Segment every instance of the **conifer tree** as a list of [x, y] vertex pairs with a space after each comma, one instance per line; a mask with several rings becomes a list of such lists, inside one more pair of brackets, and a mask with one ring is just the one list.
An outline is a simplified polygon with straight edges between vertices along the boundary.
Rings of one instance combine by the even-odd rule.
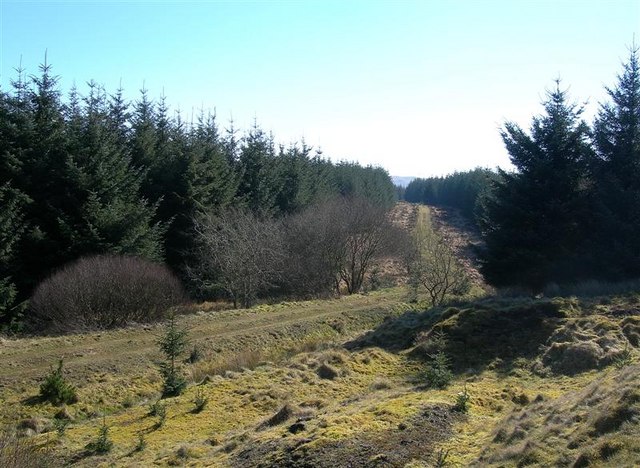
[[89, 94], [85, 98], [78, 144], [78, 153], [74, 154], [73, 163], [78, 179], [82, 198], [79, 205], [79, 219], [64, 228], [69, 235], [69, 249], [77, 258], [83, 255], [109, 252], [135, 255], [154, 260], [162, 259], [162, 238], [164, 227], [154, 221], [155, 207], [148, 204], [140, 195], [143, 172], [133, 167], [127, 150], [123, 146], [110, 116], [106, 94], [103, 89], [94, 82], [89, 82]]
[[237, 194], [238, 200], [255, 213], [273, 213], [276, 207], [276, 196], [281, 187], [277, 175], [275, 162], [275, 152], [273, 136], [268, 136], [255, 122], [253, 127], [246, 135], [240, 150], [238, 165], [240, 171], [240, 176]]
[[312, 148], [308, 147], [303, 140], [299, 148], [297, 144], [293, 144], [286, 150], [281, 146], [278, 158], [278, 171], [279, 184], [282, 188], [278, 192], [276, 196], [276, 205], [281, 213], [287, 214], [296, 212], [310, 204], [312, 195], [310, 187], [312, 183], [309, 177], [310, 175], [308, 156]]
[[23, 237], [20, 243], [20, 267], [16, 277], [22, 291], [28, 291], [52, 269], [71, 259], [72, 255], [65, 240], [64, 226], [74, 224], [72, 213], [80, 203], [79, 185], [69, 149], [68, 135], [65, 130], [64, 110], [57, 85], [58, 78], [51, 73], [51, 66], [46, 62], [40, 66], [40, 75], [31, 77], [31, 86], [26, 88], [20, 83], [15, 95], [19, 96], [17, 113], [21, 121], [19, 135], [21, 174], [15, 181], [16, 186], [33, 201], [25, 208], [25, 219], [30, 225], [29, 233]]
[[597, 157], [594, 169], [597, 189], [594, 199], [595, 213], [593, 230], [597, 235], [592, 250], [597, 253], [597, 271], [608, 279], [617, 280], [640, 276], [640, 237], [637, 232], [640, 225], [640, 64], [639, 49], [632, 46], [627, 62], [623, 64], [623, 69], [614, 88], [606, 88], [610, 101], [602, 104], [594, 125], [594, 141]]
[[584, 219], [587, 213], [586, 192], [584, 187], [585, 165], [591, 153], [587, 142], [588, 128], [580, 118], [582, 109], [567, 102], [566, 92], [561, 90], [557, 81], [555, 89], [547, 92], [543, 115], [534, 118], [529, 135], [515, 123], [507, 122], [502, 131], [502, 137], [516, 171], [511, 173], [501, 171], [501, 179], [496, 183], [493, 198], [487, 202], [487, 210], [483, 224], [486, 247], [482, 272], [488, 280], [496, 286], [519, 285], [538, 291], [547, 283], [577, 280], [582, 271], [578, 261], [582, 247]]
[[198, 122], [189, 140], [189, 165], [187, 177], [188, 181], [188, 194], [191, 205], [188, 215], [192, 218], [197, 215], [213, 211], [216, 212], [230, 204], [236, 192], [238, 181], [226, 153], [225, 142], [220, 137], [218, 129], [214, 115], [202, 112], [198, 118]]

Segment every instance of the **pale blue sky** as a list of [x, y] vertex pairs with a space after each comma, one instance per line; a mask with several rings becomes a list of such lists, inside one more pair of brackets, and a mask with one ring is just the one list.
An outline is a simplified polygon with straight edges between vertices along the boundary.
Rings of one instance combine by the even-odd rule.
[[559, 75], [577, 101], [590, 100], [587, 108], [589, 119], [605, 96], [603, 85], [612, 85], [634, 36], [640, 43], [640, 0], [562, 1], [235, 1], [27, 1], [0, 0], [1, 22], [0, 82], [5, 89], [20, 59], [27, 71], [35, 74], [46, 50], [63, 89], [94, 79], [113, 92], [121, 81], [129, 97], [135, 98], [143, 82], [153, 98], [165, 93], [170, 104], [190, 115], [193, 108], [215, 108], [222, 125], [232, 114], [238, 128], [248, 128], [254, 117], [282, 143], [304, 138], [333, 159], [347, 159], [384, 166], [393, 175], [427, 176], [482, 166], [507, 166], [508, 159], [497, 131], [506, 118], [528, 126], [531, 116], [539, 112], [544, 91]]

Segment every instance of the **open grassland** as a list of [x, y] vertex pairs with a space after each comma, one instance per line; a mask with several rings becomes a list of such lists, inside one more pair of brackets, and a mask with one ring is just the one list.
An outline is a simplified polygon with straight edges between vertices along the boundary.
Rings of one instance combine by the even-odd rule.
[[[166, 418], [149, 413], [159, 394], [160, 382], [153, 369], [155, 328], [113, 332], [115, 336], [137, 336], [137, 340], [99, 351], [93, 363], [101, 378], [86, 378], [89, 372], [69, 354], [69, 379], [79, 387], [80, 402], [64, 409], [71, 421], [62, 436], [53, 431], [53, 415], [61, 409], [28, 399], [36, 394], [37, 376], [2, 363], [15, 371], [13, 382], [4, 374], [3, 418], [41, 433], [31, 439], [68, 463], [84, 466], [306, 466], [435, 466], [443, 460], [451, 466], [634, 466], [640, 459], [640, 392], [640, 366], [636, 363], [640, 332], [640, 296], [630, 295], [600, 299], [484, 299], [451, 307], [427, 310], [399, 304], [402, 290], [392, 290], [340, 300], [271, 306], [271, 310], [243, 311], [183, 318], [190, 323], [194, 338], [210, 344], [206, 358], [193, 366], [200, 376], [181, 397], [164, 399]], [[428, 388], [424, 371], [430, 365], [429, 350], [435, 334], [444, 334], [454, 380], [444, 389]], [[76, 340], [74, 349], [101, 343], [108, 333], [42, 340], [41, 347], [56, 356], [54, 343]], [[87, 448], [105, 423], [114, 447], [108, 454], [94, 455]], [[27, 362], [36, 350], [14, 341], [14, 362]], [[453, 410], [457, 394], [466, 390], [470, 396], [467, 414]], [[314, 332], [307, 335], [293, 317], [303, 311]], [[260, 317], [279, 313], [285, 324], [260, 323]], [[137, 349], [141, 357], [136, 364], [125, 357]], [[194, 402], [198, 397], [208, 402], [198, 411]], [[231, 345], [245, 337], [241, 347]], [[369, 324], [372, 330], [358, 335]]]
[[[629, 467], [640, 464], [640, 294], [628, 293], [595, 297], [543, 298], [467, 297], [433, 309], [422, 303], [407, 304], [408, 291], [403, 286], [338, 299], [283, 303], [233, 311], [215, 311], [213, 306], [203, 304], [195, 314], [178, 316], [179, 325], [188, 328], [191, 346], [198, 348], [198, 360], [181, 364], [191, 384], [181, 396], [159, 400], [162, 384], [157, 364], [161, 357], [157, 344], [163, 325], [54, 337], [5, 340], [0, 345], [0, 423], [23, 437], [0, 436], [0, 466], [131, 466], [310, 467], [555, 466], [578, 467], [596, 466]], [[39, 384], [61, 356], [65, 359], [65, 378], [78, 389], [79, 402], [59, 407], [37, 399]], [[447, 356], [452, 381], [440, 388], [430, 387], [428, 377], [437, 349]], [[102, 427], [107, 427], [111, 449], [103, 454], [95, 446]], [[426, 209], [406, 210], [403, 218], [431, 223]], [[459, 406], [461, 394], [470, 395], [464, 412]], [[483, 285], [476, 282], [473, 294], [480, 294]]]
[[[81, 404], [78, 410], [89, 415], [115, 409], [122, 404], [151, 397], [157, 392], [159, 381], [156, 364], [161, 357], [156, 343], [163, 330], [161, 324], [108, 331], [63, 336], [14, 340], [3, 340], [0, 350], [0, 383], [1, 392], [0, 421], [5, 424], [28, 413], [38, 413], [44, 409], [27, 398], [36, 394], [42, 377], [64, 357], [66, 377], [79, 388]], [[188, 329], [191, 345], [197, 347], [202, 355], [201, 361], [185, 367], [194, 382], [207, 375], [256, 365], [255, 360], [277, 359], [299, 349], [373, 327], [397, 310], [403, 296], [401, 288], [335, 299], [260, 306], [247, 310], [204, 312], [178, 317], [178, 324]]]

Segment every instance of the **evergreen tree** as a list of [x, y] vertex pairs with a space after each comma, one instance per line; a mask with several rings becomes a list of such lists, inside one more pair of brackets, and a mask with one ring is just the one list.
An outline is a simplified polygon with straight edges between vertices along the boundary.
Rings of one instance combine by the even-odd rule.
[[281, 146], [278, 158], [278, 177], [280, 180], [279, 184], [282, 188], [278, 192], [276, 196], [276, 204], [280, 213], [287, 214], [294, 213], [310, 204], [312, 195], [310, 187], [312, 183], [309, 177], [310, 173], [308, 156], [312, 149], [303, 141], [299, 148], [297, 144], [293, 144], [286, 150]]
[[174, 315], [172, 315], [166, 326], [164, 334], [158, 340], [159, 347], [165, 357], [165, 361], [160, 364], [160, 369], [163, 379], [163, 384], [162, 397], [172, 397], [180, 395], [187, 386], [186, 380], [180, 371], [179, 358], [186, 348], [188, 344], [187, 330], [178, 326]]
[[538, 290], [551, 281], [560, 282], [576, 280], [583, 272], [579, 263], [582, 245], [584, 220], [587, 212], [585, 181], [585, 164], [591, 153], [587, 142], [588, 128], [580, 118], [582, 109], [568, 103], [566, 94], [556, 81], [556, 88], [548, 92], [543, 115], [534, 118], [529, 135], [513, 122], [506, 123], [502, 131], [502, 137], [516, 171], [512, 173], [501, 172], [501, 179], [495, 185], [494, 195], [487, 203], [487, 210], [483, 224], [486, 247], [483, 266], [485, 277], [496, 286], [518, 285]]
[[404, 194], [404, 199], [409, 202], [456, 208], [469, 219], [474, 220], [479, 199], [484, 194], [489, 191], [492, 183], [497, 177], [496, 172], [486, 169], [478, 168], [470, 171], [453, 173], [444, 177], [433, 177], [424, 179], [418, 178], [409, 183]]
[[[27, 120], [25, 110], [23, 105], [25, 101], [22, 97], [14, 97], [0, 90], [0, 324], [9, 324], [19, 317], [21, 309], [16, 306], [18, 291], [13, 281], [19, 268], [20, 257], [17, 250], [20, 239], [27, 229], [27, 223], [25, 219], [25, 208], [31, 200], [22, 192], [15, 187], [15, 183], [20, 179], [22, 171], [22, 150], [20, 146], [21, 128]], [[21, 96], [22, 82], [22, 72], [19, 72], [19, 84], [15, 87], [18, 91], [17, 96]]]
[[7, 182], [0, 187], [0, 229], [0, 322], [8, 323], [18, 318], [20, 310], [15, 308], [15, 303], [17, 299], [17, 289], [11, 280], [16, 268], [16, 245], [26, 228], [24, 220], [24, 208], [30, 200], [24, 194], [12, 188], [11, 184]]
[[233, 159], [227, 158], [225, 143], [220, 137], [214, 115], [201, 113], [193, 133], [189, 141], [189, 165], [187, 178], [188, 182], [188, 194], [191, 206], [188, 214], [192, 217], [200, 213], [205, 213], [218, 210], [225, 207], [231, 203], [237, 189], [237, 177], [232, 168], [230, 163]]
[[597, 255], [597, 271], [608, 279], [617, 280], [640, 276], [640, 238], [637, 231], [640, 226], [640, 61], [638, 48], [631, 48], [628, 60], [623, 66], [622, 74], [618, 76], [618, 82], [615, 88], [606, 88], [610, 101], [601, 106], [594, 125], [594, 140], [597, 157], [594, 169], [597, 186], [595, 198], [595, 225], [593, 229], [597, 235], [592, 249]]
[[106, 93], [94, 82], [89, 82], [89, 94], [84, 100], [81, 129], [75, 145], [78, 152], [72, 155], [81, 193], [78, 218], [73, 224], [64, 226], [69, 236], [68, 243], [74, 258], [89, 254], [104, 253], [132, 254], [154, 260], [161, 260], [163, 226], [153, 221], [155, 208], [141, 198], [140, 191], [143, 173], [132, 166], [130, 157], [111, 119]]
[[65, 229], [74, 223], [72, 213], [80, 204], [79, 184], [69, 149], [69, 143], [65, 126], [64, 111], [57, 85], [58, 77], [51, 75], [51, 66], [45, 62], [40, 68], [40, 75], [31, 77], [32, 86], [25, 88], [21, 81], [15, 89], [18, 102], [16, 114], [20, 120], [19, 139], [21, 171], [20, 178], [15, 180], [15, 185], [33, 201], [25, 208], [25, 219], [30, 225], [29, 234], [22, 237], [19, 248], [21, 261], [15, 279], [22, 293], [26, 293], [52, 269], [72, 259]]
[[246, 135], [240, 150], [238, 165], [240, 174], [237, 196], [238, 200], [255, 213], [273, 213], [276, 208], [276, 197], [281, 188], [277, 175], [275, 152], [273, 137], [268, 135], [254, 123], [253, 127]]

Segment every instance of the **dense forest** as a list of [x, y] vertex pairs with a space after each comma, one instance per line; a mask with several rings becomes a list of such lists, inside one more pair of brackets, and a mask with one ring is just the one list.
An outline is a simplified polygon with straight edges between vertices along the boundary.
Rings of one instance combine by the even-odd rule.
[[170, 111], [165, 96], [154, 102], [144, 89], [133, 103], [128, 101], [122, 88], [111, 93], [95, 82], [89, 82], [84, 95], [74, 88], [65, 98], [50, 65], [45, 63], [36, 76], [18, 70], [10, 90], [0, 91], [0, 303], [0, 318], [5, 324], [19, 316], [36, 285], [65, 264], [94, 254], [124, 254], [166, 264], [177, 274], [187, 280], [186, 264], [198, 249], [195, 231], [197, 220], [234, 208], [260, 218], [282, 218], [339, 196], [365, 199], [375, 206], [390, 207], [395, 200], [395, 190], [386, 170], [346, 162], [334, 163], [304, 143], [277, 144], [274, 136], [265, 132], [256, 124], [246, 132], [239, 132], [232, 123], [222, 129], [214, 115], [204, 110], [190, 120]]
[[[282, 145], [256, 125], [242, 133], [231, 123], [222, 129], [212, 113], [203, 111], [189, 121], [169, 110], [164, 97], [154, 102], [143, 89], [135, 102], [126, 101], [122, 88], [110, 93], [92, 80], [83, 95], [73, 88], [64, 100], [50, 65], [44, 64], [37, 75], [28, 76], [20, 69], [9, 91], [0, 91], [0, 318], [7, 325], [20, 316], [39, 284], [69, 263], [98, 254], [124, 255], [167, 265], [194, 295], [223, 294], [237, 305], [249, 306], [261, 295], [309, 296], [328, 291], [355, 293], [363, 287], [373, 257], [403, 244], [383, 218], [398, 195], [386, 170], [346, 162], [334, 163], [303, 142]], [[454, 207], [477, 222], [485, 241], [481, 267], [486, 280], [497, 287], [519, 286], [537, 293], [550, 284], [565, 284], [588, 280], [620, 281], [640, 277], [640, 243], [637, 233], [640, 222], [640, 67], [637, 49], [632, 48], [614, 87], [607, 88], [608, 100], [601, 104], [592, 126], [582, 119], [583, 108], [573, 103], [559, 81], [547, 93], [542, 114], [533, 118], [529, 132], [508, 121], [500, 131], [514, 169], [509, 171], [480, 169], [410, 182], [403, 195], [407, 201]], [[40, 288], [35, 304], [41, 303], [44, 292], [57, 288]], [[371, 248], [353, 239], [374, 238]], [[134, 266], [141, 272], [153, 270], [142, 264]], [[105, 271], [117, 264], [109, 259]]]
[[569, 284], [587, 280], [622, 281], [640, 277], [640, 137], [640, 66], [638, 49], [632, 48], [615, 85], [607, 89], [608, 101], [601, 104], [592, 126], [582, 119], [583, 107], [573, 104], [559, 81], [547, 93], [542, 114], [533, 118], [529, 132], [512, 122], [506, 123], [500, 132], [515, 170], [493, 172], [481, 169], [440, 178], [416, 179], [406, 189], [405, 200], [457, 208], [477, 221], [487, 246], [482, 253], [482, 270], [486, 280], [497, 286], [520, 286], [537, 293], [550, 284]]
[[409, 183], [404, 193], [404, 199], [408, 202], [450, 207], [460, 210], [467, 218], [475, 219], [478, 201], [491, 190], [492, 183], [498, 180], [497, 172], [487, 169], [478, 168], [471, 171], [463, 172], [458, 172], [442, 177], [418, 178]]

